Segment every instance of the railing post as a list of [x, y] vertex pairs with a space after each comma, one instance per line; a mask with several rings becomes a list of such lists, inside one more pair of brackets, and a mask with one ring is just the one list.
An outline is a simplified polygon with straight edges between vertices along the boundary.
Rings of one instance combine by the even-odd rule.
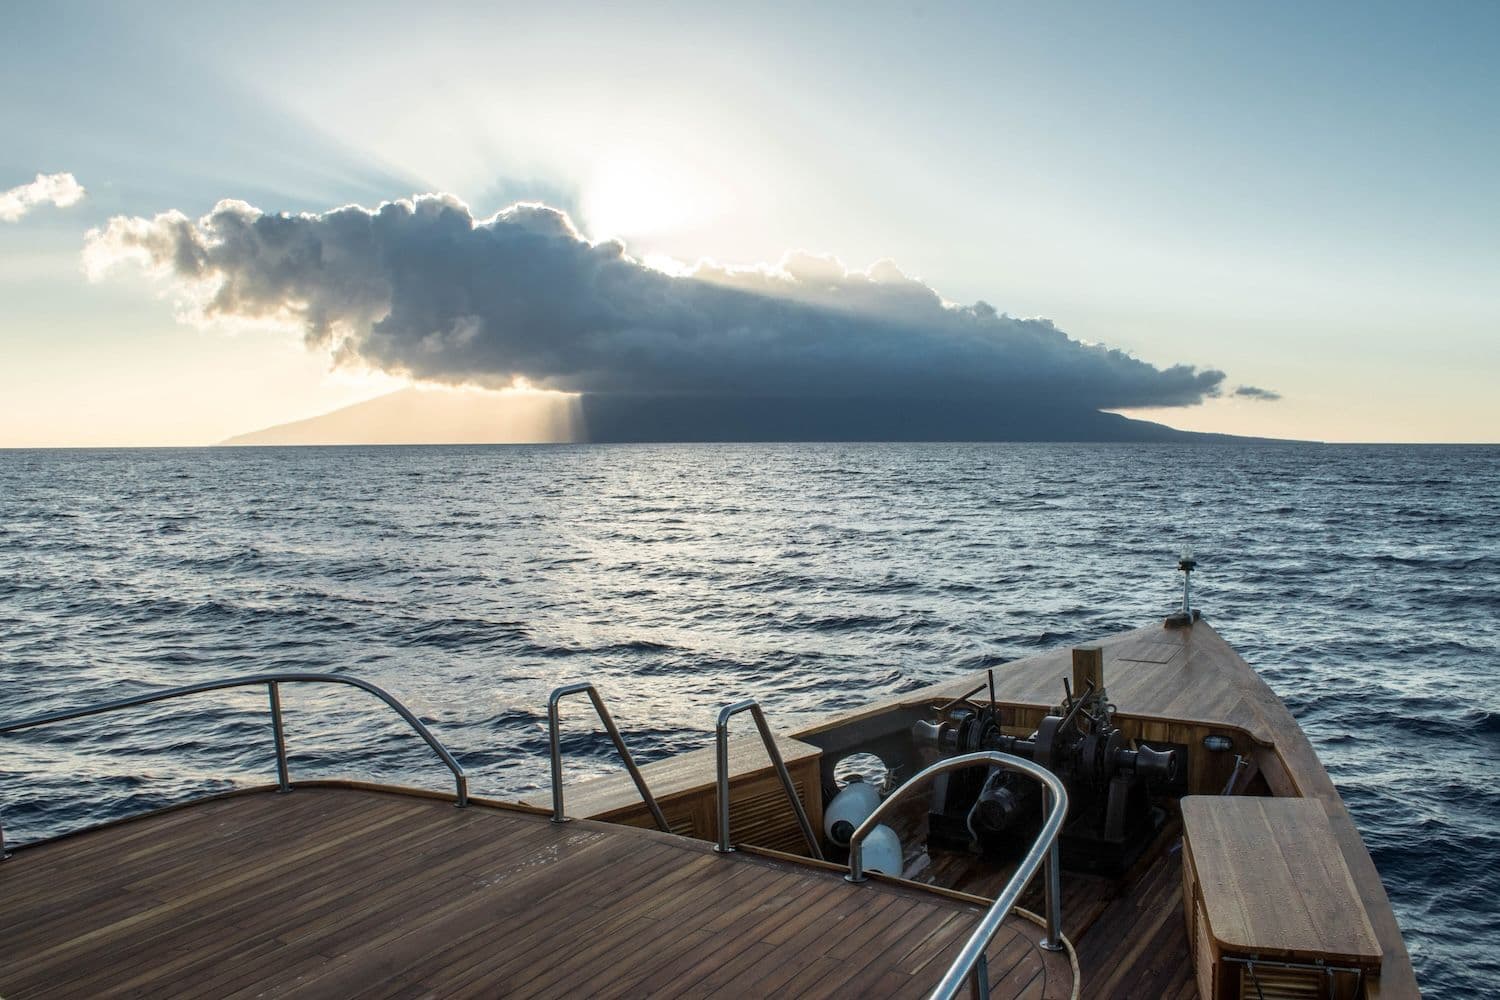
[[562, 698], [570, 694], [587, 693], [599, 717], [622, 759], [629, 774], [652, 815], [659, 831], [671, 833], [670, 827], [600, 696], [592, 683], [580, 682], [555, 689], [549, 697], [548, 710], [550, 763], [553, 797], [553, 823], [567, 822], [563, 801], [559, 705]]
[[728, 723], [733, 716], [745, 711], [751, 712], [769, 758], [788, 798], [799, 826], [813, 858], [823, 860], [821, 848], [787, 769], [759, 704], [752, 698], [725, 707], [718, 715], [716, 725], [716, 791], [718, 802], [718, 841], [714, 849], [720, 853], [732, 852], [730, 832], [728, 758]]
[[285, 743], [284, 729], [279, 691], [279, 685], [275, 680], [267, 684], [275, 747], [278, 778], [278, 791], [285, 794], [291, 790]]
[[[1045, 863], [1044, 884], [1046, 919], [1046, 934], [1039, 944], [1045, 950], [1059, 952], [1064, 949], [1061, 931], [1060, 858], [1058, 841], [1054, 838], [1049, 848]], [[1043, 816], [1051, 812], [1053, 795], [1049, 787], [1043, 785]]]
[[549, 698], [548, 711], [550, 766], [553, 806], [552, 823], [559, 824], [567, 822], [564, 807], [560, 739], [560, 719], [559, 702], [566, 689], [557, 689]]
[[989, 992], [987, 957], [984, 953], [981, 953], [975, 964], [971, 981], [971, 995], [974, 1000], [989, 1000]]
[[730, 706], [720, 712], [716, 726], [716, 778], [717, 842], [714, 849], [721, 854], [734, 852], [735, 848], [731, 845], [730, 822], [730, 800], [728, 754], [728, 720], [734, 706]]

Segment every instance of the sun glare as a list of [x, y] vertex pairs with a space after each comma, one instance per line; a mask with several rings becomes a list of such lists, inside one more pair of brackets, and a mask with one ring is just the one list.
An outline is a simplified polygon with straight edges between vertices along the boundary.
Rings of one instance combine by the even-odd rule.
[[655, 253], [646, 254], [640, 262], [647, 267], [674, 277], [685, 277], [694, 273], [695, 266], [665, 254]]
[[666, 234], [708, 221], [719, 211], [720, 197], [703, 175], [687, 165], [636, 155], [621, 155], [606, 158], [585, 186], [581, 206], [588, 233], [592, 238], [628, 238]]

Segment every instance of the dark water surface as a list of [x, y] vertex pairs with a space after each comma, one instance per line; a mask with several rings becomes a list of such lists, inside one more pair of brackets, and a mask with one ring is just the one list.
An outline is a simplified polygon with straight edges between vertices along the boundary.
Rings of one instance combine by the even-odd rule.
[[[1128, 445], [700, 445], [0, 452], [0, 719], [227, 675], [286, 669], [348, 672], [387, 687], [430, 722], [469, 770], [475, 793], [506, 798], [546, 787], [546, 692], [565, 680], [595, 679], [643, 759], [704, 746], [718, 705], [755, 695], [783, 727], [1050, 646], [1148, 624], [1169, 610], [1178, 593], [1173, 554], [1186, 541], [1200, 554], [1196, 604], [1288, 703], [1338, 784], [1386, 882], [1428, 996], [1489, 994], [1500, 980], [1500, 491], [1500, 448]], [[8, 839], [28, 841], [195, 793], [274, 777], [264, 691], [210, 695], [0, 739], [0, 806]], [[354, 775], [444, 787], [446, 772], [379, 704], [355, 691], [286, 690], [293, 776]], [[616, 766], [576, 707], [567, 744], [571, 781]]]

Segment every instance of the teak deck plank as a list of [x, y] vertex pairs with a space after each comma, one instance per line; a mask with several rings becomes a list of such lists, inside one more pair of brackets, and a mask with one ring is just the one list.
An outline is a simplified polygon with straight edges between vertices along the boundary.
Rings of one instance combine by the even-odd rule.
[[[981, 908], [879, 879], [853, 887], [829, 870], [745, 853], [720, 858], [704, 844], [648, 831], [581, 821], [559, 826], [538, 815], [479, 805], [460, 811], [447, 802], [372, 787], [302, 786], [289, 795], [253, 792], [198, 803], [19, 850], [0, 873], [0, 993], [11, 1000], [37, 996], [393, 996], [700, 996], [916, 994], [932, 988], [980, 917]], [[1040, 930], [1014, 920], [1001, 929], [989, 951], [995, 996], [1067, 995], [1052, 988], [1067, 960], [1039, 949]]]
[[[771, 946], [755, 942], [741, 951], [708, 949], [694, 955], [691, 964], [681, 970], [672, 983], [662, 985], [655, 994], [662, 997], [682, 995], [695, 989], [700, 994], [734, 978], [734, 974], [751, 964], [758, 957], [768, 957], [774, 950]], [[784, 874], [742, 904], [706, 925], [704, 929], [708, 934], [732, 939], [752, 934], [757, 926], [779, 907], [796, 905], [795, 880]], [[703, 985], [710, 981], [714, 986]]]
[[1090, 927], [1075, 941], [1081, 970], [1083, 997], [1125, 1000], [1146, 996], [1197, 996], [1196, 984], [1191, 967], [1183, 917], [1181, 853], [1176, 845], [1164, 851], [1128, 890], [1111, 901]]
[[[650, 894], [637, 885], [619, 893], [617, 906], [592, 909], [590, 916], [583, 921], [577, 921], [565, 910], [559, 909], [527, 926], [519, 928], [515, 946], [499, 954], [490, 954], [466, 972], [458, 984], [460, 988], [469, 988], [472, 983], [488, 979], [502, 982], [523, 974], [534, 962], [538, 941], [547, 939], [560, 927], [570, 927], [575, 934], [598, 934], [597, 947], [571, 957], [575, 964], [607, 947], [609, 941], [606, 933], [628, 925], [634, 918], [632, 898]], [[663, 892], [675, 892], [682, 882], [700, 877], [710, 859], [700, 859], [696, 866], [681, 865], [679, 859], [673, 859], [674, 868], [666, 878], [648, 880], [653, 890]]]
[[[205, 884], [203, 878], [188, 882], [189, 888], [180, 894], [168, 893], [165, 899], [157, 900], [151, 896], [155, 904], [123, 919], [102, 923], [74, 919], [70, 927], [93, 924], [89, 930], [42, 945], [39, 950], [22, 952], [30, 968], [44, 974], [57, 967], [79, 971], [80, 956], [95, 953], [103, 946], [133, 954], [145, 953], [152, 940], [179, 926], [176, 918], [193, 919], [194, 915], [216, 915], [223, 898], [240, 889], [252, 890], [249, 899], [254, 900], [277, 888], [269, 877], [280, 865], [314, 861], [325, 855], [335, 853], [355, 833], [341, 832], [335, 836], [307, 845], [302, 845], [280, 858], [265, 852], [224, 880]], [[210, 852], [197, 852], [184, 861], [190, 865], [195, 859], [205, 868], [214, 868], [208, 862], [210, 857], [217, 859], [220, 855]], [[371, 825], [377, 830], [398, 821], [403, 814], [383, 816]], [[51, 896], [51, 888], [44, 886], [42, 890]], [[278, 831], [278, 841], [287, 842]]]

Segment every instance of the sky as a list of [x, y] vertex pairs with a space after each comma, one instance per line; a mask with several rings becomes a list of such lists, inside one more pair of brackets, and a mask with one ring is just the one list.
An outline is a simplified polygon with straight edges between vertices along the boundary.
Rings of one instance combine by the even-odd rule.
[[[1500, 441], [1500, 57], [1500, 6], [1488, 4], [806, 4], [138, 5], [8, 4], [0, 62], [0, 446], [203, 444], [361, 401], [421, 379], [496, 387], [515, 380], [566, 390], [845, 386], [959, 386], [963, 391], [1058, 394], [1187, 429], [1336, 441]], [[522, 200], [550, 210], [501, 211]]]

